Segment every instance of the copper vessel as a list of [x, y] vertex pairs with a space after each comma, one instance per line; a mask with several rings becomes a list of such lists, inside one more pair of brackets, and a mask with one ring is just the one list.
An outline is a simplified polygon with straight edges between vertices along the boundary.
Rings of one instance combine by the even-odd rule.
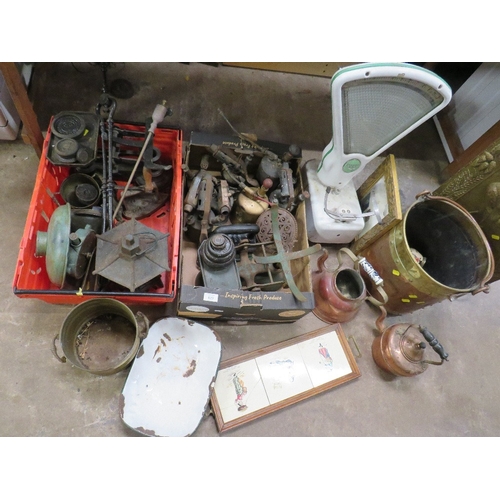
[[[377, 305], [384, 304], [368, 295], [366, 285], [357, 268], [362, 259], [357, 258], [348, 248], [341, 248], [338, 253], [339, 266], [333, 271], [327, 270], [325, 263], [329, 256], [328, 251], [323, 248], [323, 254], [317, 261], [318, 270], [312, 274], [312, 281], [315, 303], [314, 314], [323, 321], [331, 323], [342, 323], [350, 321], [355, 317], [364, 301], [368, 300]], [[354, 268], [350, 267], [343, 262], [342, 257], [343, 252], [354, 261]], [[379, 277], [378, 290], [380, 295], [385, 296], [382, 286], [382, 282]], [[374, 269], [372, 275], [378, 276]]]
[[[377, 329], [381, 335], [376, 337], [372, 345], [372, 354], [375, 362], [383, 370], [394, 375], [408, 377], [415, 376], [425, 371], [430, 364], [439, 365], [448, 360], [448, 356], [443, 347], [427, 328], [407, 323], [399, 323], [386, 328], [383, 323], [387, 315], [386, 309], [381, 306], [381, 313], [376, 322]], [[440, 362], [425, 359], [425, 349], [427, 345], [425, 339], [433, 349], [441, 358]]]
[[[389, 314], [405, 314], [447, 299], [451, 300], [467, 293], [476, 294], [489, 291], [488, 282], [494, 273], [494, 261], [492, 251], [484, 234], [478, 224], [468, 212], [455, 202], [446, 198], [433, 196], [426, 192], [417, 196], [417, 201], [409, 208], [401, 222], [357, 254], [366, 257], [377, 269], [384, 281], [384, 288], [389, 298], [385, 305]], [[368, 291], [377, 297], [376, 292], [367, 281]], [[423, 259], [416, 258], [420, 253]]]

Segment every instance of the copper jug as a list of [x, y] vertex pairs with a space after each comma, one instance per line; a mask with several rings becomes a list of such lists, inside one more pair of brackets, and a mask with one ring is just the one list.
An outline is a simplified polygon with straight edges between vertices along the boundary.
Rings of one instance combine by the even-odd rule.
[[[379, 306], [385, 304], [368, 295], [365, 283], [358, 270], [360, 264], [374, 281], [383, 300], [388, 300], [382, 287], [383, 282], [376, 272], [364, 258], [358, 258], [347, 248], [341, 248], [338, 253], [338, 260], [339, 264], [336, 270], [331, 271], [326, 268], [325, 263], [329, 256], [328, 251], [323, 248], [323, 255], [317, 260], [318, 270], [312, 274], [312, 281], [315, 303], [314, 314], [323, 321], [331, 323], [344, 323], [353, 319], [357, 314], [362, 303], [367, 300]], [[354, 269], [343, 263], [343, 253], [348, 256], [354, 261]]]
[[[375, 362], [382, 369], [395, 375], [410, 377], [424, 372], [430, 364], [439, 365], [448, 360], [448, 355], [436, 338], [427, 328], [406, 323], [395, 324], [386, 328], [383, 323], [387, 315], [386, 309], [381, 305], [381, 313], [376, 322], [377, 329], [381, 335], [376, 337], [372, 345], [372, 354]], [[425, 359], [425, 353], [426, 343], [422, 341], [422, 336], [441, 358], [440, 362]]]

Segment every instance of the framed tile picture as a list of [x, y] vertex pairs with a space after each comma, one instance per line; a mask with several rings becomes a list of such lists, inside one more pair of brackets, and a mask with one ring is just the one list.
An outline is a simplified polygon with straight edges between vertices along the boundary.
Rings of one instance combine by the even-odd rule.
[[325, 327], [280, 343], [224, 361], [220, 364], [211, 398], [211, 404], [219, 432], [226, 431], [330, 389], [359, 377], [360, 372], [348, 342], [339, 323]]

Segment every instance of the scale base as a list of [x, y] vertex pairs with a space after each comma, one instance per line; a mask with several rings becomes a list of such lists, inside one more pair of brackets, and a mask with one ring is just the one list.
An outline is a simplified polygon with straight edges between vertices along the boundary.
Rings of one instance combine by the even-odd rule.
[[[329, 244], [346, 244], [351, 243], [364, 227], [365, 222], [363, 218], [357, 218], [347, 222], [337, 221], [325, 212], [325, 200], [326, 186], [319, 181], [317, 174], [318, 161], [309, 161], [305, 167], [309, 197], [306, 201], [306, 221], [308, 240], [314, 243]], [[328, 209], [337, 213], [361, 214], [362, 212], [353, 182], [348, 182], [340, 192], [328, 194]]]

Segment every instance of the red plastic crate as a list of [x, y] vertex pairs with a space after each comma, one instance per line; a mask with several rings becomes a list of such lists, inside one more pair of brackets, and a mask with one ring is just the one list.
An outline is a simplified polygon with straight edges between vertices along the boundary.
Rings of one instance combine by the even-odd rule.
[[[35, 257], [37, 231], [47, 231], [50, 217], [58, 205], [55, 199], [61, 203], [62, 199], [57, 194], [64, 179], [72, 172], [71, 168], [54, 166], [47, 158], [47, 154], [50, 137], [50, 131], [45, 140], [37, 176], [19, 252], [13, 283], [13, 293], [20, 298], [34, 298], [55, 304], [77, 304], [85, 300], [102, 297], [114, 298], [130, 305], [137, 304], [157, 305], [175, 301], [177, 287], [182, 208], [182, 131], [173, 129], [157, 128], [154, 137], [154, 144], [161, 152], [160, 162], [164, 164], [172, 163], [173, 177], [170, 198], [166, 204], [149, 217], [140, 219], [140, 222], [162, 233], [169, 233], [168, 242], [168, 254], [170, 271], [166, 271], [161, 275], [163, 287], [150, 292], [104, 292], [61, 289], [49, 281], [45, 266], [45, 257]], [[145, 132], [145, 126], [127, 123], [115, 123], [122, 129]]]

